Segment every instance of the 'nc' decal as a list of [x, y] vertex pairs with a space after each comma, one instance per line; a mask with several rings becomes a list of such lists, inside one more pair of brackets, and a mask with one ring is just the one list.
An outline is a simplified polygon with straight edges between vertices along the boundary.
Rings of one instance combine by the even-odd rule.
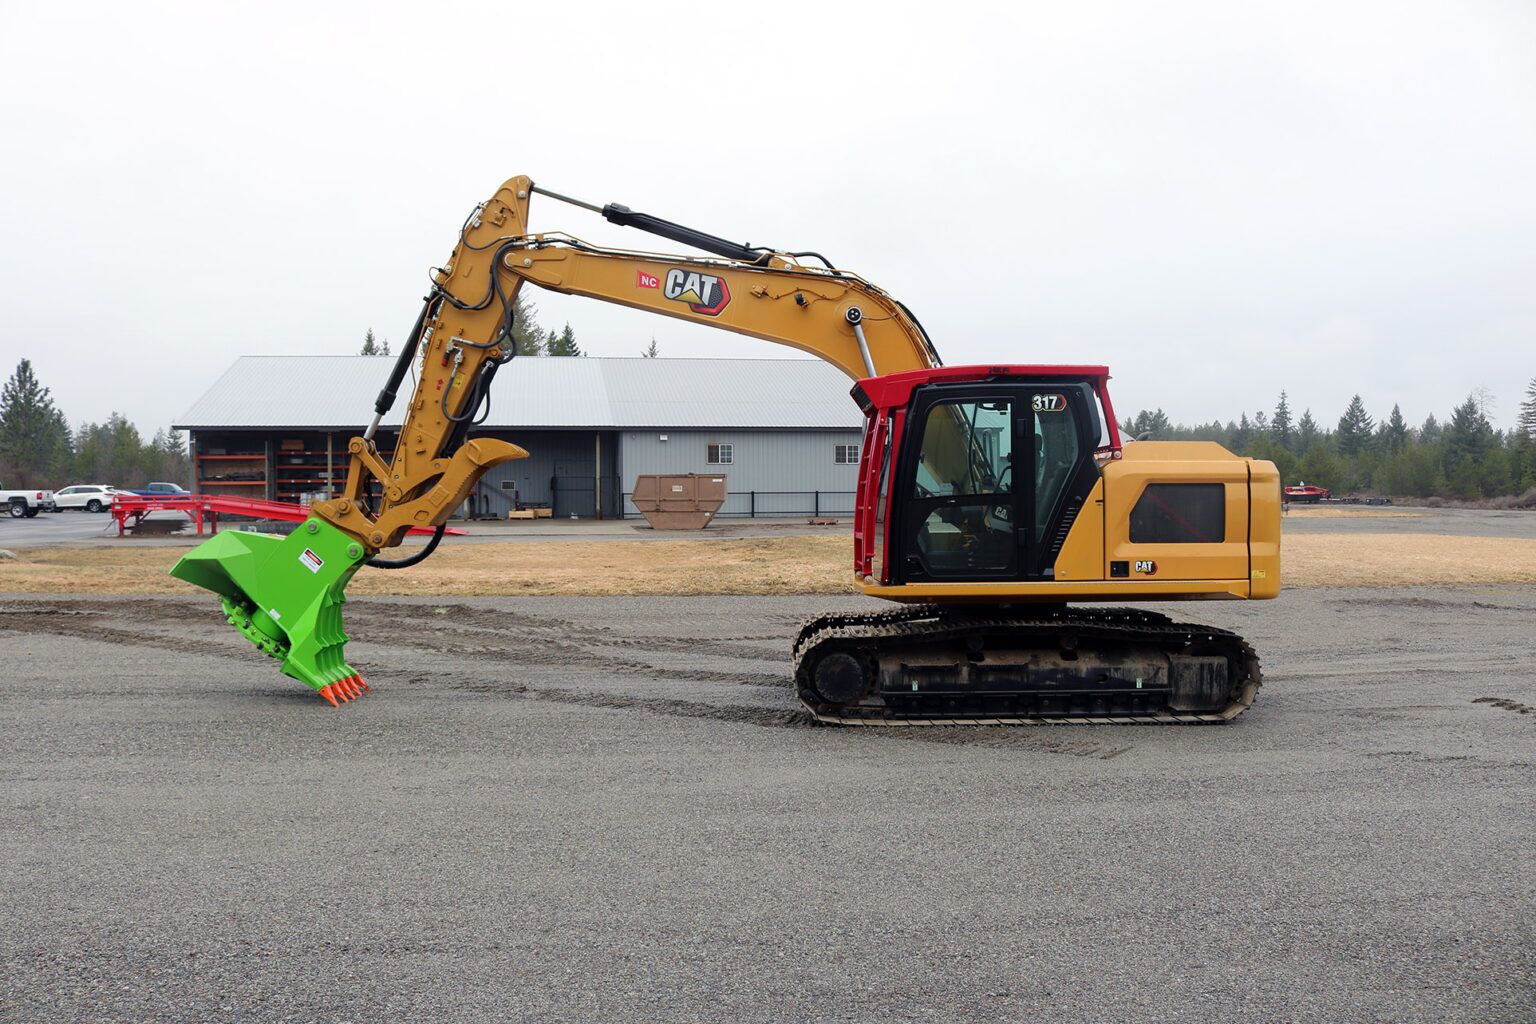
[[731, 297], [725, 280], [716, 276], [675, 268], [668, 270], [665, 279], [664, 295], [668, 298], [688, 304], [692, 311], [703, 315], [716, 316], [729, 304]]

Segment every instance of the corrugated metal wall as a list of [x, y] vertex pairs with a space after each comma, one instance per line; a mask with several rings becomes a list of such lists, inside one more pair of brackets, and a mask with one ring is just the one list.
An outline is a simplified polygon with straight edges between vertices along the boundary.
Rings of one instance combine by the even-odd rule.
[[[526, 505], [552, 505], [555, 516], [594, 516], [594, 469], [596, 461], [596, 431], [493, 431], [479, 435], [499, 438], [523, 446], [530, 457], [495, 466], [483, 477], [476, 490], [481, 510], [499, 518], [512, 508], [513, 491], [503, 485], [514, 484], [516, 498]], [[618, 477], [619, 443], [616, 433], [602, 432], [603, 515], [612, 516], [618, 504], [619, 481]]]
[[[647, 474], [726, 474], [730, 496], [720, 513], [724, 515], [843, 514], [851, 513], [857, 482], [857, 464], [836, 464], [835, 445], [858, 445], [862, 439], [860, 430], [682, 431], [626, 431], [621, 434], [621, 482], [626, 495], [632, 490], [636, 476]], [[722, 443], [733, 445], [733, 464], [727, 465], [708, 464], [708, 445]], [[625, 515], [638, 514], [626, 499]]]
[[[476, 512], [501, 519], [517, 499], [525, 505], [553, 506], [555, 516], [594, 516], [595, 436], [602, 435], [602, 506], [605, 517], [612, 517], [623, 502], [625, 516], [639, 515], [626, 499], [638, 474], [726, 474], [730, 496], [721, 511], [722, 516], [827, 514], [851, 514], [857, 482], [857, 464], [836, 464], [835, 445], [859, 445], [860, 430], [644, 430], [640, 431], [538, 430], [490, 431], [483, 434], [522, 445], [531, 456], [494, 467], [481, 480], [473, 494]], [[238, 436], [199, 431], [194, 433], [195, 452], [212, 443], [238, 442], [264, 452], [287, 432], [243, 431]], [[724, 467], [707, 463], [709, 444], [732, 444], [734, 462]], [[344, 434], [335, 443], [334, 469], [338, 488], [346, 466]], [[276, 484], [249, 487], [236, 493], [271, 497]]]

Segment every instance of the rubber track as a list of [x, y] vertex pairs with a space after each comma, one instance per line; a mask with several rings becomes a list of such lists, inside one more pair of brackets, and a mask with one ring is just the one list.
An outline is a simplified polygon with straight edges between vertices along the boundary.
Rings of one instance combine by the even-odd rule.
[[[808, 621], [796, 636], [794, 647], [795, 682], [800, 701], [817, 721], [829, 724], [884, 727], [982, 725], [1202, 725], [1227, 723], [1252, 705], [1262, 681], [1259, 659], [1252, 647], [1237, 634], [1217, 627], [1175, 622], [1160, 613], [1124, 608], [1097, 610], [1076, 608], [1038, 618], [997, 614], [985, 617], [937, 617], [937, 607], [929, 605], [868, 614], [831, 614]], [[813, 690], [810, 671], [818, 651], [852, 642], [878, 644], [883, 640], [928, 640], [945, 643], [969, 635], [1023, 637], [1051, 640], [1068, 629], [1082, 642], [1109, 641], [1178, 649], [1192, 643], [1217, 642], [1228, 648], [1228, 657], [1244, 668], [1247, 677], [1234, 687], [1233, 701], [1219, 711], [1201, 713], [1164, 711], [1149, 715], [1091, 716], [907, 717], [886, 708], [841, 708], [827, 703]]]

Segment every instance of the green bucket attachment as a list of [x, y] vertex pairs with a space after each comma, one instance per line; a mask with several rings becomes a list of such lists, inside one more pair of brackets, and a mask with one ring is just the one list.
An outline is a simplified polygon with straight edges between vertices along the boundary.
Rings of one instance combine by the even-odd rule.
[[228, 621], [262, 651], [282, 662], [281, 672], [310, 686], [333, 705], [359, 696], [368, 689], [360, 674], [345, 661], [343, 648], [347, 640], [341, 613], [345, 586], [368, 555], [360, 543], [332, 525], [311, 517], [287, 537], [241, 532], [218, 533], [179, 560], [170, 574], [219, 595]]

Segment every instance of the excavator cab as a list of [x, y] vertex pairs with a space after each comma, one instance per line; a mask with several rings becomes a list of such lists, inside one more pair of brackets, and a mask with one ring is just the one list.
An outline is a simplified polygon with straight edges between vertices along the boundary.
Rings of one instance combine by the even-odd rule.
[[1093, 387], [1083, 380], [1023, 379], [994, 382], [928, 385], [916, 391], [908, 417], [908, 431], [896, 472], [896, 487], [902, 499], [896, 507], [894, 582], [1051, 579], [1055, 557], [1078, 510], [1099, 477], [1095, 456], [1103, 429]]

